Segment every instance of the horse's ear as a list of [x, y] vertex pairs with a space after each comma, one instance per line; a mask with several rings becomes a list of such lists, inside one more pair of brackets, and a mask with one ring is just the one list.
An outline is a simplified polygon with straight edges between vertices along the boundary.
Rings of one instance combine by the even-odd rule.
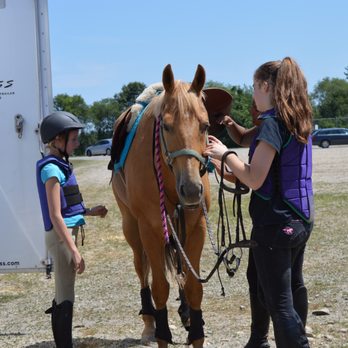
[[175, 85], [174, 78], [174, 77], [171, 66], [169, 63], [164, 69], [162, 77], [162, 80], [164, 88], [167, 93], [172, 93], [174, 89], [174, 83]]
[[205, 83], [206, 76], [205, 71], [202, 65], [198, 64], [194, 79], [191, 85], [189, 90], [194, 92], [198, 95], [199, 95], [203, 88]]

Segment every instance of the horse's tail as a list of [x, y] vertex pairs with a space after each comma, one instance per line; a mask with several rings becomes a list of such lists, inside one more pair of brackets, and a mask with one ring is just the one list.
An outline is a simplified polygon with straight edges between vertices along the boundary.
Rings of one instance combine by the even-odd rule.
[[178, 270], [182, 267], [179, 267], [180, 259], [179, 261], [180, 255], [179, 257], [178, 252], [175, 247], [174, 243], [171, 239], [170, 242], [166, 244], [165, 249], [165, 263], [166, 269], [170, 274], [177, 282], [180, 288], [184, 288], [185, 279], [183, 275], [182, 271]]
[[166, 270], [170, 272], [172, 274], [174, 274], [175, 268], [176, 255], [175, 250], [172, 244], [173, 243], [167, 243], [165, 246], [165, 262]]

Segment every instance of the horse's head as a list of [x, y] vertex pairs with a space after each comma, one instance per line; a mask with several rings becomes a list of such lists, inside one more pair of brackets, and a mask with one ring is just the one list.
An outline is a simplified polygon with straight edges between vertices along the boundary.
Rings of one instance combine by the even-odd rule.
[[202, 157], [207, 141], [207, 133], [209, 125], [208, 115], [204, 104], [202, 91], [205, 81], [205, 72], [202, 66], [198, 65], [193, 82], [189, 84], [174, 80], [174, 76], [170, 65], [167, 65], [164, 70], [162, 79], [164, 90], [163, 98], [159, 114], [162, 152], [168, 165], [174, 174], [176, 185], [176, 190], [180, 201], [183, 206], [193, 208], [197, 207], [200, 203], [204, 195], [204, 191], [201, 177], [203, 168], [206, 164], [206, 158]]

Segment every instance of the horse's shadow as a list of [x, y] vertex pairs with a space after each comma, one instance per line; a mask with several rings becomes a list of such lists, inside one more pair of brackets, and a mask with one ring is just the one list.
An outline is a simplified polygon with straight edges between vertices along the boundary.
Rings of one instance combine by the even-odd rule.
[[[145, 347], [141, 343], [140, 339], [128, 338], [113, 340], [98, 338], [90, 337], [88, 338], [77, 338], [73, 340], [73, 344], [75, 348], [118, 348], [139, 347]], [[48, 348], [55, 347], [54, 341], [43, 341], [23, 347], [24, 348]]]

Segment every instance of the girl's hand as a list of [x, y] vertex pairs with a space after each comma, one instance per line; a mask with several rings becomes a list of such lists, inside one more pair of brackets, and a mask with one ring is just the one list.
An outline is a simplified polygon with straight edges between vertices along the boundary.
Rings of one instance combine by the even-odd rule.
[[83, 273], [85, 269], [85, 265], [84, 260], [77, 249], [76, 250], [72, 252], [72, 259], [74, 263], [75, 267], [75, 271], [79, 274], [81, 274]]
[[104, 218], [108, 212], [108, 209], [103, 205], [97, 205], [99, 206], [92, 207], [92, 208], [88, 210], [87, 215], [94, 216], [101, 216], [99, 217]]
[[209, 142], [203, 154], [206, 156], [210, 156], [211, 158], [221, 160], [221, 159], [223, 155], [227, 150], [227, 147], [218, 139], [211, 135], [210, 134], [208, 138]]
[[226, 115], [225, 115], [221, 117], [217, 120], [217, 123], [221, 124], [222, 125], [223, 125], [228, 128], [232, 126], [234, 122], [234, 121], [230, 116]]
[[[236, 178], [235, 176], [229, 167], [225, 164], [224, 173], [224, 179], [230, 182], [234, 183], [236, 182]], [[221, 161], [216, 159], [211, 158], [211, 164], [212, 162], [214, 166], [219, 175], [221, 176]]]

